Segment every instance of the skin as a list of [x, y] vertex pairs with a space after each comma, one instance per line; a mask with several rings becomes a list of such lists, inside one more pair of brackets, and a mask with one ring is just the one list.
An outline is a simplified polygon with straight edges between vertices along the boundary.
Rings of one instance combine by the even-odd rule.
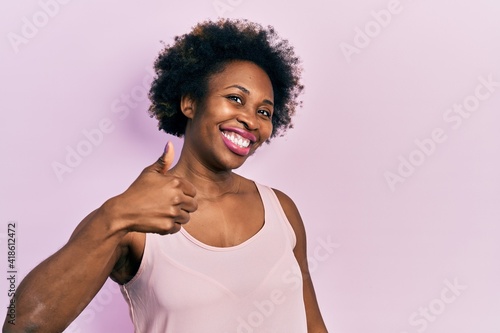
[[[181, 226], [194, 237], [205, 244], [220, 247], [235, 246], [252, 237], [261, 229], [264, 219], [264, 209], [258, 192], [253, 182], [236, 174], [232, 170], [242, 165], [251, 154], [270, 137], [272, 131], [273, 93], [272, 85], [266, 73], [255, 64], [244, 61], [235, 61], [228, 64], [223, 72], [213, 75], [209, 81], [209, 91], [203, 103], [198, 103], [187, 95], [181, 99], [181, 110], [188, 119], [184, 143], [178, 163], [171, 169], [174, 153], [172, 143], [167, 144], [165, 153], [152, 165], [146, 168], [125, 192], [108, 200], [80, 223], [66, 245], [31, 271], [19, 286], [16, 295], [16, 326], [5, 321], [3, 332], [60, 332], [72, 322], [98, 292], [108, 277], [121, 284], [130, 281], [139, 267], [145, 243], [145, 233], [169, 234], [179, 231]], [[302, 271], [304, 299], [309, 333], [327, 333], [317, 302], [307, 263], [306, 238], [303, 222], [293, 201], [281, 191], [274, 190], [297, 237], [294, 253]], [[250, 144], [250, 154], [237, 155], [224, 144], [221, 129], [229, 126], [252, 133], [257, 139]], [[75, 257], [80, 261], [75, 266]]]

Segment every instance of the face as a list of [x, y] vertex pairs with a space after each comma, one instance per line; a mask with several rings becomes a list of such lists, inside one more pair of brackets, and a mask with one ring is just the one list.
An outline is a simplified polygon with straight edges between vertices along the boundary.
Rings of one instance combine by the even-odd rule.
[[247, 158], [251, 154], [270, 137], [272, 130], [273, 101], [274, 103], [272, 84], [266, 72], [255, 64], [247, 61], [235, 61], [226, 65], [222, 72], [214, 74], [208, 81], [208, 92], [203, 103], [196, 103], [187, 97], [183, 98], [181, 105], [184, 114], [189, 118], [185, 136], [185, 145], [204, 163], [209, 163], [211, 168], [224, 169], [235, 169], [242, 165]]

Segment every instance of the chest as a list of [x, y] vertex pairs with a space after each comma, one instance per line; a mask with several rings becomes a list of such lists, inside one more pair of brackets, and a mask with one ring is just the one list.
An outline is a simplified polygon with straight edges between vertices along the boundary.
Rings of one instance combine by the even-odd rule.
[[203, 199], [198, 200], [198, 209], [192, 214], [189, 222], [182, 227], [192, 236], [201, 242], [210, 246], [223, 247], [227, 247], [239, 245], [252, 237], [263, 227], [265, 218], [265, 210], [261, 199], [258, 193], [245, 193], [247, 194], [229, 195], [224, 197], [211, 200]]

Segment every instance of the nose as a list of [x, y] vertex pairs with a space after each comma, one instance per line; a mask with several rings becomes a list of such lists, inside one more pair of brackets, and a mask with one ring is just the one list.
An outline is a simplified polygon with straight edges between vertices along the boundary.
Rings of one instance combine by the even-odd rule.
[[258, 123], [256, 114], [257, 113], [252, 110], [254, 109], [246, 108], [240, 112], [237, 117], [237, 121], [244, 125], [245, 129], [250, 130], [254, 130], [258, 128]]

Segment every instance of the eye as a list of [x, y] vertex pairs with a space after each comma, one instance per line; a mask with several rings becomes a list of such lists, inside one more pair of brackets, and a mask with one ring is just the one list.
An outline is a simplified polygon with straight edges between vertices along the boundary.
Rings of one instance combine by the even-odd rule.
[[258, 113], [263, 115], [268, 118], [271, 118], [272, 116], [271, 112], [267, 110], [263, 109], [259, 109], [261, 110], [258, 110]]
[[235, 95], [230, 95], [226, 97], [226, 98], [235, 102], [239, 104], [242, 104], [242, 100], [239, 96]]

